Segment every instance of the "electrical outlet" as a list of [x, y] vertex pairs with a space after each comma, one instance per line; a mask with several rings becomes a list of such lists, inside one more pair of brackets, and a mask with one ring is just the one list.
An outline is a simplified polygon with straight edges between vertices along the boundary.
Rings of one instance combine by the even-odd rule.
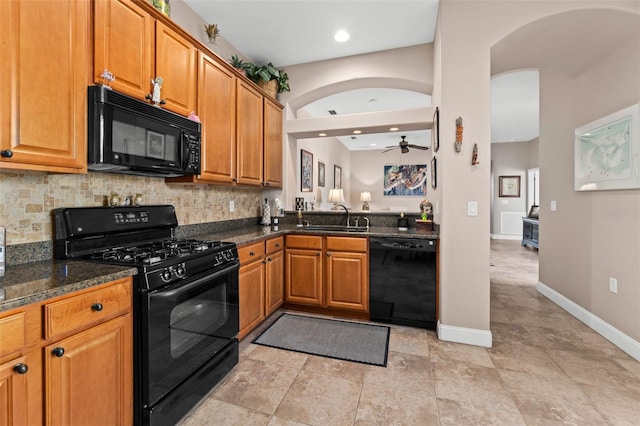
[[617, 294], [618, 289], [617, 288], [617, 279], [611, 277], [609, 278], [610, 292]]
[[235, 210], [235, 203], [232, 199], [229, 203], [229, 210], [230, 212], [234, 212]]

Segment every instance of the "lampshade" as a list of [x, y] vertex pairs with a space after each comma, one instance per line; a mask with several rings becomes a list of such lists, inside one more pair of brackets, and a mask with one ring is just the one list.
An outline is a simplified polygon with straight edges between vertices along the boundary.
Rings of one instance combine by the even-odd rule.
[[343, 190], [341, 189], [336, 188], [334, 189], [330, 189], [328, 201], [332, 203], [344, 203], [344, 199]]
[[360, 199], [363, 203], [362, 208], [360, 208], [364, 211], [369, 211], [369, 206], [368, 202], [371, 201], [371, 195], [369, 191], [363, 191], [362, 193], [361, 191]]

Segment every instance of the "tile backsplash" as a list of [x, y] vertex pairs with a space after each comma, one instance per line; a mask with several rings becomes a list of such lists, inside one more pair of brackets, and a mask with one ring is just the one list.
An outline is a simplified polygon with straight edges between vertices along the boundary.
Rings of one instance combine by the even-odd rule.
[[[59, 174], [50, 174], [43, 172], [26, 172], [0, 171], [0, 226], [6, 227], [6, 244], [10, 245], [53, 240], [52, 210], [61, 207], [107, 206], [107, 197], [113, 192], [117, 192], [122, 198], [139, 193], [143, 194], [143, 204], [171, 204], [175, 206], [180, 226], [225, 220], [259, 217], [261, 209], [261, 188], [234, 188], [221, 186], [165, 183], [164, 178], [156, 178], [92, 172], [85, 175]], [[233, 199], [235, 206], [234, 212], [229, 212], [229, 203]]]

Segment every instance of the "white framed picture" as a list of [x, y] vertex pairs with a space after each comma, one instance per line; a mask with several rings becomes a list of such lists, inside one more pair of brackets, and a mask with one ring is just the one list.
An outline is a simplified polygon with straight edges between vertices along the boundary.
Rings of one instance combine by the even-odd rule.
[[583, 191], [633, 189], [640, 188], [640, 150], [639, 127], [638, 123], [640, 108], [640, 104], [636, 104], [575, 129], [574, 174], [574, 191]]

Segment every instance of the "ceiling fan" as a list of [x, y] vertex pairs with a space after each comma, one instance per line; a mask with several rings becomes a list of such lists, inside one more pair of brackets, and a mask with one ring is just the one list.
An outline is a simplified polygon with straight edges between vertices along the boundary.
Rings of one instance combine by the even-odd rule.
[[400, 148], [402, 153], [408, 153], [409, 151], [409, 147], [422, 150], [426, 150], [430, 148], [428, 147], [411, 144], [407, 141], [405, 140], [406, 136], [401, 136], [401, 140], [398, 144], [397, 146], [388, 146], [385, 148], [390, 148], [383, 151], [382, 152], [384, 153], [392, 150], [398, 148]]

